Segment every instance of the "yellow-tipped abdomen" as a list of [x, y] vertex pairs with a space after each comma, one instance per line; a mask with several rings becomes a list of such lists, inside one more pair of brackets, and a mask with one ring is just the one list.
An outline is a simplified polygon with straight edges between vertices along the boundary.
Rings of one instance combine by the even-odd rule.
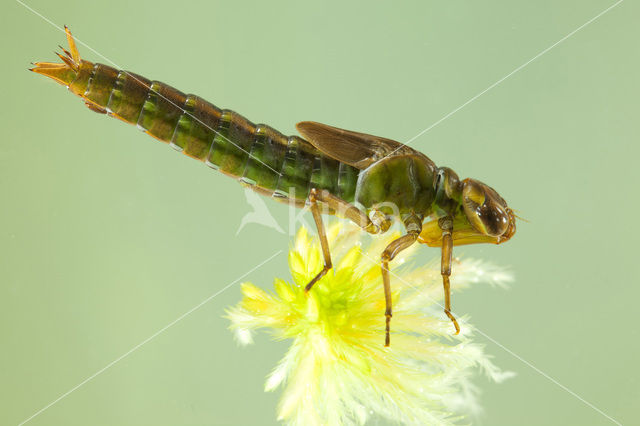
[[34, 63], [35, 67], [30, 69], [32, 71], [50, 78], [59, 83], [68, 87], [76, 78], [82, 61], [73, 38], [68, 28], [65, 25], [65, 29], [70, 51], [63, 49], [65, 56], [56, 52], [56, 53], [63, 63], [39, 62]]

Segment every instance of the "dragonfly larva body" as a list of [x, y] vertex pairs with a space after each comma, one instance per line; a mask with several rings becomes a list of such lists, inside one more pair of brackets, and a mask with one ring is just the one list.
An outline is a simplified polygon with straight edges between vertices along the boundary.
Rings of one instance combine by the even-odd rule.
[[309, 205], [318, 229], [325, 266], [306, 286], [307, 291], [332, 268], [330, 253], [320, 211], [338, 214], [352, 221], [371, 234], [386, 232], [393, 218], [399, 219], [405, 226], [406, 234], [390, 243], [381, 255], [381, 273], [384, 286], [386, 327], [385, 344], [389, 345], [390, 321], [392, 315], [389, 264], [399, 252], [416, 242], [442, 248], [441, 268], [445, 298], [444, 311], [459, 332], [459, 326], [450, 311], [449, 286], [453, 245], [484, 243], [500, 244], [510, 239], [515, 233], [515, 215], [498, 193], [486, 184], [470, 178], [462, 180], [449, 168], [436, 166], [427, 156], [401, 143], [377, 136], [364, 134], [309, 121], [298, 123], [296, 127], [303, 137], [286, 136], [264, 124], [255, 124], [231, 110], [223, 110], [195, 95], [188, 95], [162, 82], [149, 80], [136, 74], [81, 59], [70, 31], [66, 29], [70, 50], [58, 55], [63, 63], [37, 62], [33, 71], [51, 78], [82, 98], [91, 110], [118, 118], [139, 128], [148, 134], [232, 177], [262, 194], [303, 207]]

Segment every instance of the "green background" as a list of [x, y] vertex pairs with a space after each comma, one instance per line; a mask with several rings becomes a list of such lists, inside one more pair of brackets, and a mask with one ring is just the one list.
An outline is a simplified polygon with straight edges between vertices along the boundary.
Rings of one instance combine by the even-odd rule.
[[[288, 248], [291, 237], [251, 223], [236, 235], [242, 216], [251, 211], [239, 184], [112, 119], [91, 112], [61, 87], [27, 71], [30, 61], [54, 59], [52, 51], [66, 40], [61, 32], [17, 2], [4, 0], [0, 6], [1, 65], [0, 224], [0, 425], [19, 424], [100, 370], [106, 369], [31, 420], [28, 425], [135, 425], [274, 424], [278, 393], [263, 394], [264, 378], [286, 350], [287, 342], [275, 343], [262, 334], [253, 346], [238, 348], [222, 317], [225, 308], [240, 300], [236, 284], [152, 339], [146, 339], [277, 252]], [[485, 413], [478, 422], [488, 425], [612, 425], [611, 421], [535, 370], [532, 365], [621, 423], [636, 424], [640, 400], [638, 310], [638, 195], [639, 3], [626, 0], [443, 121], [411, 143], [438, 163], [493, 185], [530, 223], [519, 222], [516, 237], [505, 245], [455, 250], [511, 267], [517, 279], [509, 291], [479, 286], [454, 296], [454, 311], [470, 315], [477, 327], [512, 353], [479, 335], [496, 364], [519, 375], [499, 386], [478, 376]], [[313, 120], [406, 141], [433, 124], [607, 8], [615, 1], [466, 1], [374, 2], [68, 1], [27, 0], [27, 4], [57, 25], [69, 24], [76, 37], [119, 66], [202, 97], [291, 134], [297, 121]], [[273, 276], [289, 277], [284, 253], [243, 278], [270, 289]], [[288, 207], [270, 201], [269, 208], [283, 228], [287, 229]], [[90, 61], [108, 62], [80, 44], [80, 53]], [[423, 247], [425, 261], [439, 252]]]

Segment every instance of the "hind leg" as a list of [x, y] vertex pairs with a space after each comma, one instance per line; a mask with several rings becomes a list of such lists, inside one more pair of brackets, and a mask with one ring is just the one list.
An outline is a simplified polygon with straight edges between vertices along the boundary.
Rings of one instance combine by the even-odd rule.
[[386, 231], [390, 227], [390, 222], [385, 216], [378, 212], [374, 215], [372, 220], [362, 211], [354, 205], [343, 200], [333, 195], [325, 190], [320, 190], [312, 188], [309, 194], [308, 200], [320, 240], [324, 263], [323, 269], [306, 285], [305, 290], [308, 292], [313, 286], [319, 280], [332, 268], [332, 264], [329, 246], [321, 215], [319, 203], [324, 203], [337, 214], [352, 221], [367, 232], [374, 234]]

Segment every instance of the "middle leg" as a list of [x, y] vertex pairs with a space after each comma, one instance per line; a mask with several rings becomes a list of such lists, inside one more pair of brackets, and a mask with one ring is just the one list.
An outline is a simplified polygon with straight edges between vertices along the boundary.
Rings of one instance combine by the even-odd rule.
[[422, 219], [415, 215], [411, 215], [403, 221], [407, 230], [407, 234], [389, 243], [381, 255], [381, 265], [386, 307], [385, 312], [385, 345], [387, 348], [390, 344], [390, 322], [392, 315], [392, 299], [390, 283], [390, 279], [389, 262], [395, 258], [398, 253], [412, 245], [416, 240], [422, 228]]

